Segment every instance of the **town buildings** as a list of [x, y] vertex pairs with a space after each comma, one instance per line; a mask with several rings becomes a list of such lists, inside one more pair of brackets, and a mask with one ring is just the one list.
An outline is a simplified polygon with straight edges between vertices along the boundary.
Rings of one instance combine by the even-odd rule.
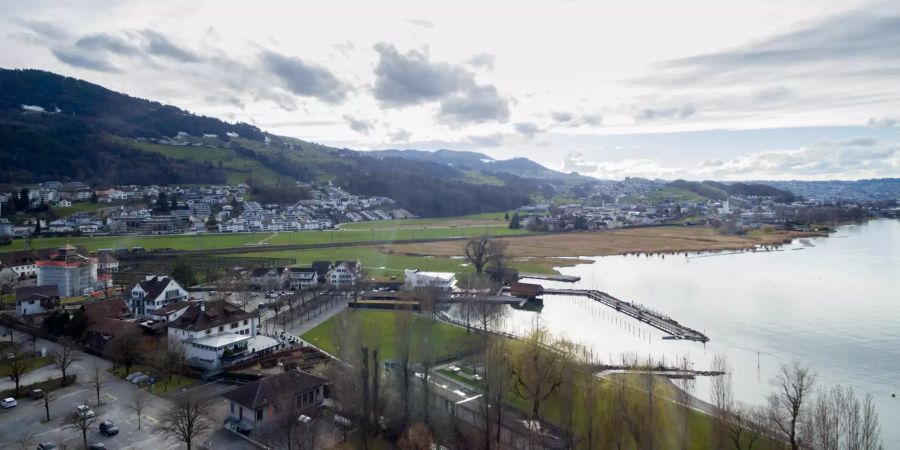
[[158, 309], [168, 304], [188, 300], [189, 294], [179, 283], [172, 278], [164, 276], [150, 275], [136, 282], [127, 290], [129, 298], [129, 306], [132, 312], [138, 316], [145, 316]]
[[16, 290], [16, 315], [20, 317], [30, 315], [43, 314], [55, 310], [59, 305], [60, 297], [58, 288], [54, 285], [44, 285], [42, 286], [33, 286], [21, 287]]
[[249, 435], [260, 434], [269, 422], [274, 422], [277, 416], [287, 414], [296, 417], [314, 410], [324, 402], [328, 380], [297, 370], [291, 370], [286, 372], [266, 377], [239, 387], [224, 394], [224, 398], [229, 401], [229, 409], [225, 427]]

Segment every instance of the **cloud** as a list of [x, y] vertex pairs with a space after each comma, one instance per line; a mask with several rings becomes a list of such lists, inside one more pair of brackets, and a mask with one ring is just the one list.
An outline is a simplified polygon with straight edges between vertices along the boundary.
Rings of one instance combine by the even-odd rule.
[[41, 37], [53, 40], [63, 40], [68, 39], [69, 33], [63, 28], [49, 22], [34, 20], [26, 20], [24, 21], [18, 21], [19, 24]]
[[506, 121], [510, 115], [510, 111], [508, 101], [502, 97], [496, 88], [490, 85], [480, 86], [476, 85], [464, 92], [454, 94], [441, 101], [439, 116], [457, 123], [463, 123], [493, 121]]
[[182, 48], [176, 45], [163, 35], [153, 30], [142, 30], [141, 33], [145, 41], [144, 43], [146, 52], [151, 55], [164, 57], [175, 60], [179, 62], [192, 63], [201, 61], [200, 56], [188, 50]]
[[528, 122], [521, 122], [513, 124], [515, 129], [518, 133], [528, 136], [530, 138], [536, 134], [541, 131], [540, 127], [534, 123]]
[[890, 116], [886, 116], [877, 119], [875, 118], [870, 118], [868, 121], [868, 126], [874, 128], [885, 129], [892, 128], [900, 124], [900, 119]]
[[289, 57], [270, 51], [263, 51], [260, 56], [263, 67], [281, 81], [284, 87], [291, 92], [297, 95], [316, 98], [331, 103], [340, 103], [350, 91], [350, 87], [338, 79], [328, 70], [320, 66], [304, 62], [297, 57]]
[[599, 167], [599, 163], [591, 162], [585, 159], [583, 153], [580, 151], [577, 150], [568, 152], [563, 161], [563, 172], [575, 172], [589, 175], [595, 173]]
[[375, 97], [383, 104], [390, 107], [406, 106], [420, 103], [424, 101], [434, 101], [461, 90], [473, 83], [473, 76], [464, 70], [446, 63], [431, 63], [427, 53], [414, 50], [402, 54], [392, 45], [380, 43], [374, 47], [379, 56], [379, 61], [375, 70], [376, 80], [374, 90]]
[[635, 119], [638, 122], [646, 122], [666, 120], [680, 120], [688, 118], [695, 114], [697, 108], [692, 104], [686, 104], [678, 107], [648, 108], [643, 108], [636, 114]]
[[582, 114], [574, 113], [567, 111], [553, 111], [549, 114], [551, 118], [556, 124], [567, 127], [576, 127], [584, 125], [594, 126], [598, 126], [602, 124], [602, 115], [590, 113]]
[[75, 49], [65, 48], [51, 49], [52, 54], [59, 60], [64, 63], [76, 67], [83, 68], [103, 72], [120, 72], [122, 70], [98, 55], [94, 56], [89, 53], [87, 54]]
[[566, 123], [572, 121], [574, 117], [572, 113], [564, 111], [551, 111], [551, 117], [555, 122], [560, 123]]
[[425, 28], [433, 28], [435, 25], [435, 23], [431, 21], [424, 19], [410, 19], [406, 20], [406, 22], [412, 25]]
[[117, 36], [105, 33], [96, 33], [84, 36], [75, 41], [74, 46], [85, 51], [100, 52], [107, 52], [119, 55], [132, 55], [140, 51], [137, 47], [127, 40]]
[[379, 61], [375, 69], [376, 80], [373, 91], [375, 97], [384, 107], [402, 107], [431, 102], [440, 102], [439, 117], [459, 124], [464, 123], [488, 121], [506, 121], [510, 115], [509, 100], [500, 93], [494, 85], [481, 85], [476, 82], [474, 75], [463, 67], [441, 62], [432, 62], [427, 52], [414, 50], [402, 54], [392, 45], [380, 43], [374, 47], [379, 56]]
[[404, 142], [408, 142], [412, 135], [409, 131], [402, 129], [398, 129], [389, 133], [388, 136], [389, 140], [393, 143]]
[[495, 60], [495, 56], [490, 54], [485, 53], [481, 53], [473, 56], [467, 60], [467, 64], [475, 68], [482, 69], [491, 70], [494, 68]]
[[345, 121], [349, 124], [350, 128], [359, 133], [364, 135], [368, 135], [373, 129], [373, 125], [366, 121], [355, 118], [349, 115], [344, 115], [343, 117]]

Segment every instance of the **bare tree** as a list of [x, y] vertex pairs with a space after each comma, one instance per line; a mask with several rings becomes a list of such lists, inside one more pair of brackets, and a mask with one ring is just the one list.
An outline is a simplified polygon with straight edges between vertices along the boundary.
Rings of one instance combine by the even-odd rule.
[[816, 376], [808, 366], [802, 366], [796, 362], [790, 365], [783, 365], [774, 380], [776, 390], [769, 398], [769, 412], [771, 420], [777, 430], [790, 445], [792, 450], [798, 450], [804, 445], [800, 432], [806, 425], [806, 417], [805, 410], [809, 396], [815, 383]]
[[804, 433], [805, 441], [810, 447], [823, 450], [856, 449], [874, 450], [881, 448], [880, 428], [877, 415], [874, 410], [871, 395], [867, 395], [861, 403], [850, 387], [835, 386], [829, 389], [820, 389], [810, 412], [810, 418]]
[[28, 429], [24, 429], [16, 436], [15, 441], [19, 449], [23, 450], [27, 450], [31, 449], [34, 444], [35, 436], [35, 431]]
[[679, 360], [678, 367], [684, 374], [680, 377], [674, 380], [676, 387], [676, 400], [680, 407], [677, 416], [681, 450], [688, 450], [690, 443], [690, 431], [689, 422], [691, 414], [691, 406], [693, 402], [693, 395], [696, 382], [694, 377], [686, 374], [691, 368], [691, 363], [688, 357], [684, 356]]
[[486, 236], [471, 239], [466, 243], [465, 250], [465, 256], [470, 263], [472, 264], [478, 274], [483, 273], [483, 269], [491, 259], [491, 239]]
[[594, 377], [594, 356], [591, 350], [584, 349], [578, 371], [578, 378], [585, 401], [584, 414], [585, 425], [584, 438], [587, 450], [593, 450], [597, 442], [598, 421], [600, 414], [599, 408], [600, 404], [599, 394], [600, 392], [598, 380]]
[[98, 365], [94, 367], [94, 372], [91, 377], [90, 382], [91, 387], [95, 390], [97, 405], [99, 406], [101, 405], [100, 394], [102, 388], [105, 384], [105, 380]]
[[406, 428], [410, 423], [410, 395], [411, 391], [410, 364], [412, 356], [412, 344], [415, 338], [415, 334], [412, 311], [404, 308], [399, 310], [395, 313], [394, 320], [395, 330], [397, 342], [397, 352], [399, 361], [399, 383], [398, 390], [402, 407], [402, 416], [401, 427]]
[[13, 342], [11, 346], [7, 352], [8, 354], [3, 363], [7, 370], [9, 378], [15, 383], [15, 392], [17, 398], [20, 394], [20, 383], [24, 375], [30, 371], [33, 367], [33, 358], [28, 353], [21, 342]]
[[133, 395], [130, 402], [129, 407], [132, 412], [134, 412], [137, 418], [138, 430], [142, 429], [141, 428], [141, 417], [143, 412], [146, 407], [149, 400], [149, 394], [146, 390], [142, 389], [138, 389]]
[[50, 412], [49, 405], [52, 401], [56, 399], [56, 395], [54, 391], [44, 391], [43, 396], [43, 405], [45, 410], [46, 420], [48, 423], [50, 420]]
[[734, 404], [733, 393], [733, 379], [727, 357], [723, 354], [716, 354], [713, 359], [712, 363], [711, 370], [717, 372], [723, 372], [724, 374], [712, 378], [710, 385], [711, 392], [710, 395], [714, 408], [713, 415], [712, 438], [712, 444], [715, 449], [724, 449], [728, 441], [728, 425], [731, 417]]
[[484, 423], [483, 430], [485, 434], [483, 440], [483, 449], [500, 448], [501, 436], [501, 429], [503, 414], [503, 397], [507, 387], [507, 382], [510, 373], [508, 368], [506, 340], [493, 334], [485, 333], [485, 343], [481, 361], [483, 384], [483, 394], [480, 405], [481, 413]]
[[192, 448], [194, 441], [211, 429], [212, 425], [210, 417], [212, 405], [208, 399], [193, 395], [191, 396], [181, 397], [163, 413], [156, 427], [156, 431], [168, 439], [184, 443], [188, 450]]
[[111, 339], [107, 345], [107, 352], [115, 364], [122, 363], [125, 367], [125, 371], [126, 375], [130, 373], [131, 368], [143, 351], [142, 344], [142, 334], [138, 331], [132, 330], [117, 335]]
[[64, 427], [67, 428], [79, 431], [81, 433], [83, 442], [83, 448], [88, 448], [87, 439], [87, 435], [94, 427], [97, 421], [96, 416], [90, 416], [83, 414], [76, 410], [67, 415], [64, 422]]
[[62, 384], [66, 383], [67, 372], [71, 365], [80, 360], [81, 357], [79, 352], [74, 348], [74, 344], [68, 341], [62, 340], [59, 342], [60, 348], [52, 354], [52, 363], [62, 374]]
[[160, 372], [161, 379], [166, 385], [171, 379], [173, 374], [181, 375], [181, 368], [183, 367], [185, 358], [185, 351], [184, 347], [176, 337], [172, 336], [167, 336], [163, 343], [163, 347], [156, 352], [155, 363]]

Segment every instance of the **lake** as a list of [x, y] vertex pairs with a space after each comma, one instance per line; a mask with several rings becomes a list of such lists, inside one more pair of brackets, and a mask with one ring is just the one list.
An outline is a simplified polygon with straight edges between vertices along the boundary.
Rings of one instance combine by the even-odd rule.
[[[579, 297], [546, 296], [541, 313], [505, 309], [504, 329], [520, 333], [527, 331], [536, 319], [555, 333], [590, 347], [605, 360], [617, 361], [621, 354], [629, 352], [670, 362], [686, 354], [698, 369], [707, 369], [714, 353], [726, 353], [733, 369], [736, 400], [759, 405], [773, 389], [770, 381], [781, 364], [796, 361], [810, 365], [818, 374], [818, 386], [851, 385], [860, 397], [872, 393], [878, 410], [885, 444], [889, 449], [900, 446], [900, 398], [891, 398], [892, 393], [900, 394], [900, 220], [876, 220], [857, 225], [842, 226], [827, 238], [798, 239], [776, 251], [653, 256], [613, 256], [590, 258], [594, 263], [557, 269], [563, 274], [580, 276], [582, 280], [574, 284], [538, 281], [545, 286], [600, 289], [620, 299], [643, 304], [706, 334], [711, 340], [706, 344], [662, 339], [661, 332], [588, 299]], [[708, 381], [700, 379], [695, 393], [702, 398], [708, 398]]]

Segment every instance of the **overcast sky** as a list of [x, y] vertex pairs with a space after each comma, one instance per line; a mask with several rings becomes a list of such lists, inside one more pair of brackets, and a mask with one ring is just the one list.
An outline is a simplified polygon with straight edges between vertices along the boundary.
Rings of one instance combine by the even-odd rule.
[[526, 2], [386, 2], [182, 1], [174, 2], [0, 0], [0, 67], [39, 68], [91, 81], [116, 90], [229, 120], [249, 122], [271, 132], [353, 149], [403, 148], [476, 150], [497, 158], [524, 156], [556, 169], [615, 179], [631, 176], [701, 179], [846, 179], [900, 176], [900, 2], [796, 0], [728, 1], [661, 0]]

